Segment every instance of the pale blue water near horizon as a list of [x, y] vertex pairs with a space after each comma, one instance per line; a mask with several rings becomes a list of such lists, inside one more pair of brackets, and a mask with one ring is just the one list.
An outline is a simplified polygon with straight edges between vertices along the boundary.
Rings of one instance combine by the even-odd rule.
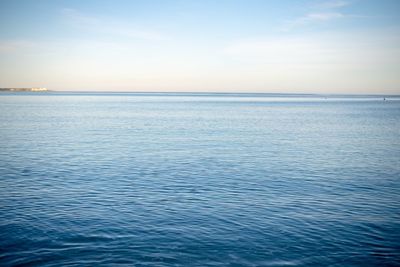
[[181, 94], [87, 93], [1, 93], [0, 102], [0, 266], [400, 266], [400, 97], [393, 96], [384, 101], [380, 96], [335, 96], [240, 94]]

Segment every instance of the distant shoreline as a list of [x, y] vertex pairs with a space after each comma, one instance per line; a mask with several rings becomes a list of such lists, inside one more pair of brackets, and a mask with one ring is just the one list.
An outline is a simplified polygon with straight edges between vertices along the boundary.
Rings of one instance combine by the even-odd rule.
[[34, 87], [32, 88], [0, 88], [0, 92], [47, 92], [50, 91], [46, 88], [38, 87]]

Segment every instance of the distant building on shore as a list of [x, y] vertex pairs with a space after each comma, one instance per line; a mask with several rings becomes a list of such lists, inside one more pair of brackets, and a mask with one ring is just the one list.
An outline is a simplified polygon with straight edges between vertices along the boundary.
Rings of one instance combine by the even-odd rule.
[[41, 88], [31, 88], [31, 91], [48, 91], [47, 88], [39, 87]]

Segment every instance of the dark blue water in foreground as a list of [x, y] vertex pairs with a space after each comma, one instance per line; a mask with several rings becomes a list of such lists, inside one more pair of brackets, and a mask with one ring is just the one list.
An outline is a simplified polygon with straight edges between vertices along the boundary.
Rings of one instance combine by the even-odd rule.
[[0, 101], [0, 266], [300, 266], [400, 266], [400, 100], [393, 97], [385, 101], [377, 97], [331, 98], [307, 96], [227, 95], [110, 94], [2, 93]]

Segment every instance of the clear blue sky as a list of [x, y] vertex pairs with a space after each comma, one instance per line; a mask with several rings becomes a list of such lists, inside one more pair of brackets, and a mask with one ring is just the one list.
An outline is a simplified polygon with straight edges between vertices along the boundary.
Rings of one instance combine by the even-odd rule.
[[400, 0], [301, 0], [297, 1], [225, 0], [180, 0], [104, 1], [0, 0], [0, 87], [45, 87], [56, 90], [160, 91], [276, 92], [301, 93], [400, 93]]

